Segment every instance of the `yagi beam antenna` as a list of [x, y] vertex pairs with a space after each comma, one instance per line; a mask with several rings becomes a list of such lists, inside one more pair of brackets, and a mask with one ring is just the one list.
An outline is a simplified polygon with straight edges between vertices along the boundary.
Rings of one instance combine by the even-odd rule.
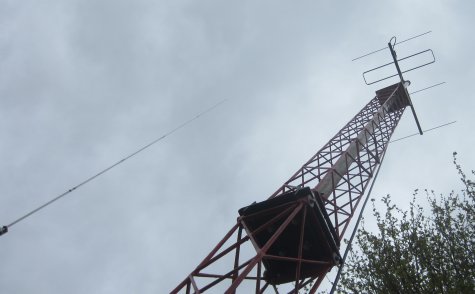
[[[408, 41], [422, 36], [428, 34], [432, 32], [433, 31], [428, 31], [423, 33], [412, 37], [396, 43], [394, 45], [400, 44]], [[379, 49], [366, 54], [353, 59], [351, 60], [354, 61], [360, 59], [373, 54], [384, 50], [388, 48], [386, 47]]]

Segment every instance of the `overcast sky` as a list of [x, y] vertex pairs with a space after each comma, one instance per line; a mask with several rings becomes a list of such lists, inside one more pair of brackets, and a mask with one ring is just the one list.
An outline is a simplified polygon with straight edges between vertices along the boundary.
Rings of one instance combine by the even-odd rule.
[[[444, 81], [445, 85], [414, 95], [413, 102], [424, 130], [457, 119], [455, 124], [427, 134], [391, 144], [373, 195], [376, 199], [390, 193], [403, 208], [415, 188], [430, 188], [443, 193], [459, 187], [451, 156], [457, 150], [461, 163], [468, 169], [475, 169], [474, 136], [474, 26], [475, 4], [471, 1], [359, 1], [335, 4], [331, 1], [172, 1], [25, 0], [0, 2], [0, 225], [5, 225], [158, 137], [217, 102], [227, 99], [225, 103], [159, 143], [51, 206], [12, 227], [10, 232], [0, 238], [0, 293], [167, 293], [185, 278], [235, 222], [239, 208], [268, 197], [323, 145], [374, 96], [374, 91], [397, 81], [392, 80], [369, 86], [364, 85], [361, 72], [390, 60], [387, 50], [352, 63], [353, 58], [386, 45], [392, 35], [401, 40], [431, 30], [432, 34], [395, 46], [400, 57], [430, 48], [434, 50], [437, 63], [407, 74], [413, 91]], [[418, 131], [408, 110], [392, 138], [398, 138]]]

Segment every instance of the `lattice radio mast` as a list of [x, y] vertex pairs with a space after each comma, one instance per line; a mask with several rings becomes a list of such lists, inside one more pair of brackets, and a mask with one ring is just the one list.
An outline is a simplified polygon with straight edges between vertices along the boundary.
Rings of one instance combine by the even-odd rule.
[[277, 293], [276, 285], [291, 283], [293, 290], [289, 293], [296, 293], [304, 287], [310, 287], [310, 293], [315, 293], [325, 276], [333, 267], [341, 265], [340, 244], [369, 184], [374, 180], [374, 173], [381, 163], [391, 137], [406, 107], [410, 106], [421, 135], [422, 131], [408, 92], [407, 87], [410, 83], [404, 79], [394, 49], [394, 43], [387, 43], [393, 59], [391, 63], [396, 66], [399, 82], [376, 91], [376, 96], [358, 113], [326, 144], [276, 191], [267, 200], [241, 208], [236, 223], [223, 238], [204, 259], [171, 293], [236, 293], [240, 291], [247, 293]]

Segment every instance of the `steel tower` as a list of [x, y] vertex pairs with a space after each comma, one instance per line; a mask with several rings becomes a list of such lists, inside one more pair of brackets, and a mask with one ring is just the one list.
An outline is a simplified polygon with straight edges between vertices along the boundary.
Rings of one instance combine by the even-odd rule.
[[276, 285], [291, 283], [293, 290], [289, 293], [296, 293], [305, 286], [314, 294], [327, 273], [335, 266], [339, 266], [341, 262], [340, 244], [353, 216], [366, 191], [387, 149], [389, 141], [406, 107], [409, 106], [413, 109], [407, 87], [409, 83], [403, 79], [392, 44], [388, 44], [401, 80], [397, 83], [376, 91], [376, 96], [359, 112], [326, 144], [313, 156], [273, 194], [266, 200], [239, 209], [236, 223], [224, 237], [204, 259], [171, 293], [257, 293], [277, 293]]

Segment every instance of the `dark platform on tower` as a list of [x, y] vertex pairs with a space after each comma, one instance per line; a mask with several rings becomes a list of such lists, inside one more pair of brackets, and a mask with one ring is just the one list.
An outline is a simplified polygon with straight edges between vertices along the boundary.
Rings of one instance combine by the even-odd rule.
[[[265, 268], [264, 279], [272, 284], [280, 284], [295, 281], [297, 277], [297, 270], [300, 262], [300, 270], [299, 279], [318, 276], [326, 273], [341, 260], [339, 252], [339, 239], [327, 213], [320, 196], [314, 194], [309, 187], [289, 192], [276, 197], [240, 209], [239, 213], [247, 231], [258, 250], [263, 248], [299, 204], [303, 203], [301, 210], [296, 214], [280, 235], [272, 244], [264, 256], [263, 263]], [[304, 209], [307, 213], [304, 219]], [[301, 233], [302, 227], [304, 231], [302, 237]]]
[[384, 88], [376, 91], [376, 95], [381, 105], [382, 105], [386, 102], [393, 92], [395, 97], [393, 97], [391, 102], [388, 106], [388, 110], [390, 113], [410, 105], [410, 102], [407, 91], [404, 87], [403, 83], [400, 82]]

